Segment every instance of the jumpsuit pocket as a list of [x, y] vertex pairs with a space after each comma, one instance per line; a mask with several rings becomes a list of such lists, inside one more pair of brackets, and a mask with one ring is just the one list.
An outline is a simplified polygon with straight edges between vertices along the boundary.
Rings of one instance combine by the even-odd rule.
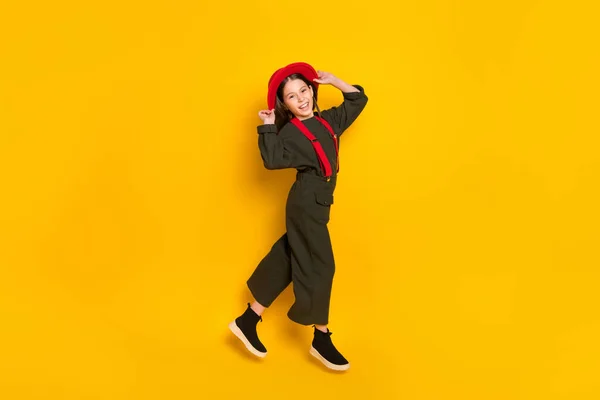
[[317, 203], [324, 206], [329, 206], [333, 204], [334, 203], [333, 194], [329, 193], [321, 193], [317, 192], [316, 194], [315, 192], [315, 198]]

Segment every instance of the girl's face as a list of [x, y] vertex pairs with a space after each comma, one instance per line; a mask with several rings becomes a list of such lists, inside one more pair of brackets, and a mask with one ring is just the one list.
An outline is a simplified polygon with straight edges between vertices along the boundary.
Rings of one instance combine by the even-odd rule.
[[309, 118], [313, 116], [313, 89], [301, 79], [293, 79], [286, 83], [283, 89], [283, 102], [292, 113], [300, 120]]

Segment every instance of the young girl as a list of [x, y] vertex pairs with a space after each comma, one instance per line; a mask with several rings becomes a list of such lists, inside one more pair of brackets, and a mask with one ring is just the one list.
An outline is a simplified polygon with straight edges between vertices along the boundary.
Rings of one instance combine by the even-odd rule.
[[[293, 63], [276, 71], [269, 79], [267, 101], [269, 109], [258, 112], [263, 124], [258, 127], [258, 143], [264, 166], [269, 169], [297, 168], [296, 180], [291, 187], [286, 204], [286, 233], [275, 243], [246, 282], [255, 300], [243, 314], [230, 323], [229, 328], [244, 344], [249, 351], [260, 358], [267, 355], [266, 349], [259, 339], [256, 328], [263, 312], [289, 284], [293, 283], [295, 301], [289, 310], [288, 317], [298, 324], [314, 326], [314, 336], [310, 352], [327, 367], [336, 370], [348, 370], [349, 364], [332, 343], [328, 328], [330, 299], [335, 267], [333, 252], [327, 226], [339, 169], [338, 156], [339, 137], [355, 120], [363, 110], [368, 100], [361, 86], [348, 84], [328, 72], [316, 71], [307, 63]], [[321, 112], [317, 104], [317, 93], [319, 85], [333, 85], [342, 92], [344, 100], [341, 105]]]

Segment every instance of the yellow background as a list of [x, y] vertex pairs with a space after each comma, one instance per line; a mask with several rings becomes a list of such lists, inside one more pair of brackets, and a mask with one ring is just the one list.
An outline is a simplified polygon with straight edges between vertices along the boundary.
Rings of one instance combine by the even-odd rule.
[[[599, 232], [600, 183], [598, 9], [595, 1], [392, 1], [339, 1], [321, 2], [243, 1], [5, 2], [0, 11], [0, 399], [286, 399], [327, 398], [462, 399], [600, 399]], [[337, 262], [331, 313], [332, 339], [353, 364], [347, 375], [328, 373], [308, 356], [312, 329], [293, 324], [285, 315], [293, 299], [288, 289], [266, 314], [258, 330], [270, 353], [261, 363], [248, 358], [226, 328], [249, 300], [244, 281], [284, 229], [283, 205], [295, 172], [264, 170], [257, 147], [257, 111], [265, 106], [267, 79], [276, 68], [293, 61], [306, 61], [349, 82], [362, 84], [370, 98], [367, 108], [342, 139], [340, 179], [330, 226]], [[342, 101], [336, 88], [323, 87], [319, 104], [324, 108]]]

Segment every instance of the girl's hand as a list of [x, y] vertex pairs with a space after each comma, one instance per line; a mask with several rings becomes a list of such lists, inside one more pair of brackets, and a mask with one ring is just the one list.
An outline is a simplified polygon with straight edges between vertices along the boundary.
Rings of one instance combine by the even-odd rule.
[[259, 117], [263, 122], [265, 124], [275, 124], [275, 112], [274, 108], [273, 110], [262, 110], [258, 112]]
[[322, 71], [317, 71], [318, 75], [318, 78], [312, 79], [316, 82], [320, 84], [329, 84], [335, 87], [345, 93], [359, 92], [359, 89], [347, 83], [330, 73]]
[[321, 71], [317, 71], [318, 75], [318, 78], [313, 79], [316, 83], [323, 84], [333, 84], [337, 82], [337, 77], [336, 77], [332, 74], [328, 72]]

